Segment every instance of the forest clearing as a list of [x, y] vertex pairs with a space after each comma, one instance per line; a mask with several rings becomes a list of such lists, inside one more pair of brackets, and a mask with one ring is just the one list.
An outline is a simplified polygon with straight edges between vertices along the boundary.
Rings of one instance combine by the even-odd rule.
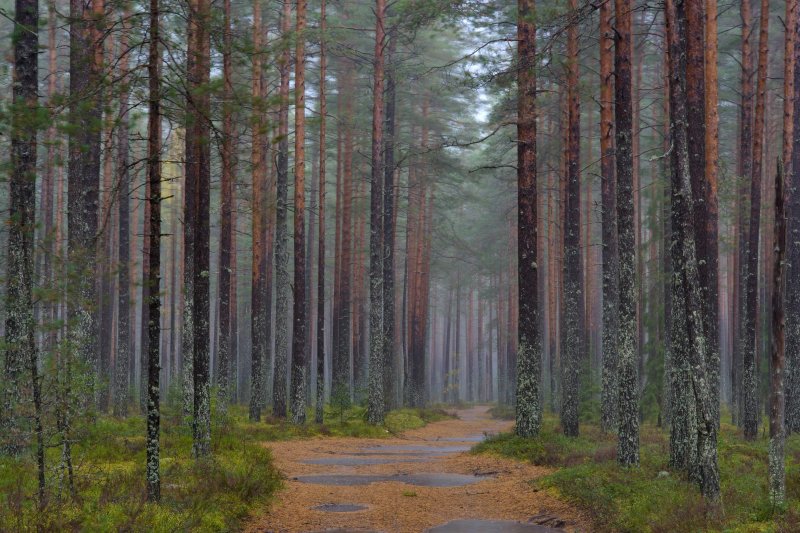
[[505, 532], [800, 532], [800, 7], [795, 0], [245, 0], [16, 0], [0, 8], [0, 155], [0, 531]]

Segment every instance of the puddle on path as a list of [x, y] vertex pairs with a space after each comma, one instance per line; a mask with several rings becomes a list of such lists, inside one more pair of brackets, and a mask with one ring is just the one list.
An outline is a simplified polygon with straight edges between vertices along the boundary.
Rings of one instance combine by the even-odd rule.
[[433, 458], [417, 457], [412, 457], [402, 456], [393, 458], [369, 457], [338, 457], [328, 457], [304, 460], [299, 462], [305, 464], [317, 465], [346, 466], [377, 465], [401, 463], [412, 463], [429, 462]]
[[365, 448], [363, 452], [379, 452], [384, 455], [387, 452], [425, 453], [441, 454], [462, 452], [471, 450], [471, 446], [466, 445], [460, 446], [444, 446], [422, 445], [391, 445], [387, 446], [377, 446]]
[[368, 506], [359, 504], [339, 503], [325, 503], [311, 508], [317, 511], [327, 512], [342, 513], [354, 512], [368, 509]]
[[559, 529], [555, 529], [539, 525], [519, 522], [499, 520], [455, 520], [442, 525], [426, 530], [427, 533], [552, 533], [564, 531]]
[[386, 456], [419, 458], [430, 457], [439, 457], [454, 452], [436, 452], [438, 453], [430, 452], [408, 451], [361, 451], [359, 452], [347, 452], [347, 455], [354, 456]]
[[467, 485], [478, 482], [486, 478], [470, 475], [443, 473], [419, 473], [415, 474], [375, 475], [312, 475], [298, 476], [296, 480], [305, 483], [340, 486], [358, 486], [381, 482], [399, 482], [417, 486], [436, 487], [453, 487]]
[[490, 434], [486, 435], [473, 435], [461, 437], [451, 437], [441, 438], [437, 439], [437, 442], [472, 442], [477, 443], [482, 442], [486, 439], [490, 437], [494, 436], [494, 434]]

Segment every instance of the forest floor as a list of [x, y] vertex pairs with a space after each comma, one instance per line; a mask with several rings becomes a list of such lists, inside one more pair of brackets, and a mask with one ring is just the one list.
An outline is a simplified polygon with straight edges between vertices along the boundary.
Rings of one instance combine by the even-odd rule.
[[647, 532], [694, 532], [705, 531], [800, 533], [800, 434], [787, 438], [786, 453], [787, 500], [785, 507], [776, 508], [769, 500], [767, 486], [767, 456], [768, 438], [763, 430], [756, 440], [746, 441], [739, 429], [724, 421], [731, 418], [725, 414], [719, 433], [718, 450], [722, 495], [722, 508], [708, 508], [694, 483], [669, 468], [669, 432], [651, 423], [642, 423], [640, 438], [641, 465], [629, 470], [616, 464], [616, 435], [601, 431], [597, 424], [589, 420], [582, 420], [579, 437], [571, 438], [562, 435], [557, 415], [546, 412], [539, 437], [527, 440], [507, 433], [492, 437], [478, 444], [472, 451], [482, 456], [512, 458], [522, 463], [553, 468], [552, 473], [532, 480], [533, 488], [573, 505], [590, 517], [594, 531]]
[[[266, 514], [254, 520], [246, 529], [252, 532], [304, 532], [344, 528], [355, 531], [409, 532], [417, 533], [459, 519], [487, 519], [529, 522], [562, 528], [568, 531], [589, 530], [586, 515], [548, 493], [532, 486], [530, 482], [555, 471], [550, 467], [538, 466], [493, 455], [469, 454], [471, 447], [486, 436], [509, 430], [512, 422], [492, 419], [487, 406], [456, 410], [455, 418], [436, 422], [386, 438], [327, 437], [264, 443], [271, 451], [275, 465], [287, 478], [283, 490], [279, 493]], [[364, 507], [350, 512], [333, 512], [313, 509], [327, 504], [348, 504]], [[469, 531], [489, 531], [488, 526], [474, 525]], [[530, 531], [556, 531], [544, 526], [531, 527]], [[432, 484], [441, 486], [421, 486], [413, 483]], [[322, 476], [313, 480], [304, 476]], [[370, 480], [361, 476], [376, 476]]]

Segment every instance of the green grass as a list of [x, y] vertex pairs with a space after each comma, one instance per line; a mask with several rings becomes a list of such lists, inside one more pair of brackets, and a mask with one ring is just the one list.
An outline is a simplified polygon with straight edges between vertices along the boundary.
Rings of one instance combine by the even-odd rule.
[[[366, 408], [359, 406], [353, 406], [342, 412], [326, 407], [323, 424], [310, 423], [299, 427], [288, 421], [266, 416], [266, 423], [252, 424], [246, 420], [246, 412], [236, 409], [234, 417], [236, 427], [255, 440], [268, 441], [279, 441], [320, 436], [368, 438], [385, 438], [401, 432], [422, 427], [429, 423], [454, 418], [444, 410], [436, 408], [416, 409], [407, 408], [390, 411], [386, 415], [383, 427], [368, 424], [366, 420]], [[309, 413], [306, 420], [313, 420], [313, 413]]]
[[787, 442], [787, 505], [782, 509], [776, 509], [769, 503], [767, 489], [767, 441], [765, 437], [753, 442], [746, 442], [733, 426], [723, 424], [719, 441], [719, 461], [722, 485], [723, 514], [708, 511], [697, 489], [680, 474], [669, 472], [668, 465], [669, 452], [668, 433], [649, 424], [643, 425], [641, 435], [641, 464], [639, 468], [623, 469], [616, 464], [616, 440], [613, 435], [605, 435], [594, 424], [582, 424], [580, 438], [568, 438], [562, 434], [555, 417], [546, 414], [540, 436], [534, 439], [525, 439], [509, 434], [500, 435], [477, 445], [473, 453], [491, 453], [558, 469], [553, 473], [531, 482], [535, 489], [546, 491], [589, 513], [597, 529], [601, 531], [644, 532], [718, 531], [733, 532], [800, 532], [800, 436], [791, 436]]
[[161, 504], [146, 503], [144, 466], [145, 458], [144, 417], [134, 416], [126, 419], [102, 417], [77, 434], [73, 452], [75, 470], [75, 496], [70, 496], [62, 472], [57, 468], [60, 458], [60, 448], [47, 450], [48, 492], [46, 506], [39, 511], [34, 496], [36, 491], [35, 466], [27, 456], [20, 459], [0, 459], [0, 494], [7, 500], [0, 507], [0, 530], [135, 531], [226, 531], [237, 529], [256, 507], [267, 504], [282, 484], [280, 475], [273, 466], [269, 450], [247, 436], [240, 425], [233, 420], [215, 424], [212, 443], [213, 457], [197, 462], [191, 458], [192, 439], [189, 427], [169, 416], [162, 417], [161, 450]]
[[513, 407], [507, 405], [501, 404], [497, 404], [490, 408], [489, 413], [493, 419], [502, 420], [515, 420], [515, 412]]
[[0, 457], [0, 531], [44, 530], [49, 531], [229, 531], [239, 529], [244, 521], [257, 510], [263, 511], [282, 486], [281, 476], [273, 466], [270, 451], [262, 442], [322, 436], [384, 437], [451, 417], [445, 411], [436, 409], [403, 409], [387, 413], [385, 428], [366, 424], [365, 408], [353, 407], [342, 413], [326, 413], [325, 424], [297, 427], [287, 422], [273, 419], [252, 423], [247, 420], [247, 410], [241, 406], [231, 406], [224, 421], [215, 416], [212, 431], [212, 459], [193, 461], [191, 430], [175, 409], [165, 409], [162, 415], [161, 466], [162, 499], [159, 505], [147, 503], [145, 496], [145, 420], [140, 416], [118, 419], [104, 416], [85, 424], [75, 435], [73, 458], [75, 469], [75, 495], [71, 497], [59, 468], [60, 447], [52, 446], [47, 449], [47, 502], [43, 509], [38, 508], [36, 498], [36, 467], [29, 453], [18, 458]]

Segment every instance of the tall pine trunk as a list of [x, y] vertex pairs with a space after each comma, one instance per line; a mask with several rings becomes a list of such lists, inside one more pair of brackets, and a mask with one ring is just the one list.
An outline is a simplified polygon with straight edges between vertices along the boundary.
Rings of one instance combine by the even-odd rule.
[[[34, 266], [35, 197], [38, 121], [34, 119], [38, 109], [38, 37], [39, 9], [38, 0], [17, 0], [15, 4], [15, 20], [18, 25], [13, 35], [14, 72], [12, 89], [10, 194], [7, 251], [5, 326], [4, 336], [5, 354], [0, 421], [0, 452], [21, 452], [24, 447], [25, 432], [24, 419], [27, 415], [20, 406], [27, 388], [31, 388], [34, 409], [33, 420], [36, 437], [36, 457], [39, 506], [45, 506], [45, 457], [42, 411], [41, 381], [35, 338], [35, 323], [33, 298]], [[27, 373], [31, 383], [25, 383], [24, 373]]]
[[316, 377], [317, 381], [315, 418], [315, 422], [319, 424], [323, 423], [324, 414], [325, 366], [325, 338], [326, 334], [325, 323], [325, 258], [326, 254], [325, 245], [326, 232], [325, 215], [326, 189], [326, 117], [327, 111], [326, 88], [327, 58], [326, 51], [326, 0], [321, 0], [320, 13], [320, 68], [319, 91], [320, 122], [319, 137], [319, 208], [318, 219], [319, 231], [317, 285], [317, 326], [316, 330], [317, 360]]
[[[785, 268], [784, 262], [786, 245], [786, 208], [784, 196], [784, 187], [783, 162], [779, 161], [776, 179], [775, 212], [775, 252], [772, 265], [774, 274], [772, 288], [772, 319], [771, 323], [772, 335], [770, 369], [768, 466], [769, 498], [773, 505], [780, 506], [784, 504], [786, 497], [785, 442], [786, 435], [785, 422], [784, 370], [785, 362], [784, 272]], [[790, 0], [787, 4], [787, 21], [794, 20], [788, 16], [794, 14], [794, 2]], [[791, 113], [783, 116], [791, 123]], [[791, 125], [788, 130], [784, 129], [784, 134], [791, 134]], [[785, 83], [785, 87], [792, 85], [793, 81]], [[789, 102], [785, 106], [790, 109], [793, 104]], [[787, 59], [787, 64], [792, 61], [790, 54]], [[790, 75], [788, 67], [785, 72]], [[789, 39], [787, 34], [787, 49]]]
[[384, 174], [383, 199], [383, 312], [384, 388], [385, 410], [397, 407], [396, 343], [395, 298], [395, 225], [396, 214], [395, 203], [395, 139], [396, 117], [395, 113], [396, 101], [396, 87], [395, 70], [392, 63], [396, 46], [396, 38], [390, 30], [388, 36], [387, 67], [386, 71], [385, 120], [385, 129], [383, 143], [383, 170]]
[[567, 102], [568, 118], [566, 132], [567, 142], [565, 147], [566, 159], [566, 201], [564, 215], [564, 274], [563, 295], [564, 301], [562, 331], [563, 346], [561, 363], [562, 397], [560, 417], [564, 433], [569, 436], [579, 436], [580, 375], [584, 351], [583, 330], [583, 292], [580, 259], [581, 232], [580, 223], [580, 102], [579, 86], [577, 0], [570, 0], [569, 6], [571, 19], [567, 32]]
[[800, 30], [800, 15], [795, 14], [794, 26], [794, 56], [795, 54], [793, 93], [791, 100], [794, 106], [792, 113], [793, 123], [791, 141], [791, 164], [784, 162], [787, 173], [786, 181], [788, 194], [787, 207], [788, 214], [786, 252], [788, 260], [786, 267], [786, 275], [785, 318], [786, 322], [785, 407], [786, 428], [788, 432], [800, 432], [800, 70], [795, 59], [800, 52], [800, 39], [796, 38]]
[[249, 404], [249, 417], [251, 421], [259, 420], [264, 396], [267, 350], [267, 331], [270, 325], [267, 321], [268, 307], [270, 299], [266, 289], [266, 265], [267, 259], [266, 250], [267, 226], [265, 210], [266, 198], [266, 158], [263, 152], [266, 137], [265, 110], [262, 93], [262, 53], [261, 0], [253, 0], [253, 36], [252, 95], [254, 109], [252, 126], [253, 130], [253, 138], [251, 155], [252, 175], [252, 261], [251, 284], [251, 390]]
[[383, 164], [384, 62], [385, 29], [384, 25], [386, 8], [384, 0], [376, 0], [375, 7], [376, 24], [374, 50], [374, 72], [373, 91], [370, 205], [369, 280], [370, 313], [369, 318], [369, 366], [368, 421], [373, 424], [381, 424], [384, 418], [385, 408], [384, 374], [386, 367], [384, 344], [383, 267], [384, 255], [383, 242], [384, 204], [383, 187], [384, 183]]
[[751, 0], [741, 0], [740, 13], [742, 22], [741, 57], [741, 84], [739, 152], [739, 181], [738, 196], [740, 200], [737, 215], [737, 239], [738, 243], [737, 258], [736, 300], [735, 305], [736, 314], [734, 338], [735, 342], [732, 365], [732, 419], [734, 423], [743, 424], [743, 392], [742, 385], [744, 353], [743, 349], [745, 326], [746, 300], [748, 231], [747, 200], [749, 194], [748, 181], [751, 177], [753, 160], [752, 154], [753, 112], [753, 71], [752, 36], [753, 32], [751, 6]]
[[759, 249], [762, 167], [765, 127], [766, 87], [768, 43], [769, 0], [761, 0], [756, 106], [753, 139], [749, 227], [745, 255], [745, 305], [743, 314], [742, 367], [742, 384], [743, 422], [744, 434], [747, 439], [754, 439], [757, 435], [759, 414], [757, 392], [758, 375], [757, 362], [756, 330], [758, 305], [758, 263]]
[[604, 431], [611, 432], [617, 428], [618, 412], [618, 357], [617, 353], [618, 319], [618, 246], [616, 206], [616, 181], [614, 151], [613, 99], [614, 84], [613, 71], [613, 52], [614, 34], [611, 27], [612, 8], [610, 2], [602, 2], [600, 6], [600, 70], [601, 86], [600, 103], [601, 107], [600, 118], [602, 231], [603, 293], [602, 350], [601, 424]]
[[287, 370], [289, 351], [289, 297], [290, 285], [288, 265], [289, 261], [287, 216], [288, 212], [288, 145], [289, 127], [288, 123], [289, 83], [291, 62], [289, 36], [290, 30], [291, 8], [290, 0], [282, 0], [281, 27], [282, 51], [278, 61], [280, 76], [279, 98], [280, 102], [278, 135], [276, 221], [275, 250], [276, 296], [276, 321], [273, 378], [273, 415], [284, 419], [287, 414]]
[[673, 149], [671, 153], [672, 213], [673, 240], [671, 246], [673, 270], [673, 331], [681, 329], [679, 343], [673, 334], [673, 359], [677, 368], [685, 367], [689, 378], [678, 381], [681, 389], [673, 401], [687, 398], [684, 412], [673, 412], [673, 425], [680, 416], [691, 416], [695, 422], [678, 443], [682, 455], [687, 456], [683, 463], [672, 466], [683, 467], [690, 466], [697, 471], [693, 475], [705, 497], [713, 502], [719, 500], [720, 489], [716, 445], [716, 426], [708, 382], [705, 333], [702, 317], [702, 290], [699, 278], [691, 184], [687, 125], [688, 121], [688, 100], [686, 90], [687, 37], [686, 2], [668, 0], [666, 8], [670, 64], [670, 118]]
[[299, 425], [305, 423], [306, 387], [306, 354], [307, 326], [305, 232], [305, 50], [306, 0], [296, 0], [296, 46], [295, 69], [295, 148], [294, 161], [295, 165], [294, 188], [294, 271], [293, 300], [294, 298], [291, 385], [291, 406], [292, 422]]
[[615, 0], [616, 21], [615, 62], [615, 115], [617, 195], [617, 222], [619, 253], [618, 295], [619, 299], [617, 349], [618, 354], [619, 436], [617, 451], [617, 461], [624, 466], [639, 464], [639, 431], [638, 380], [637, 369], [638, 361], [636, 331], [637, 287], [634, 205], [632, 81], [631, 72], [631, 60], [632, 42], [631, 38], [632, 4], [626, 0]]
[[517, 5], [518, 67], [517, 134], [518, 138], [517, 151], [518, 268], [519, 286], [519, 347], [516, 392], [516, 434], [527, 437], [536, 436], [540, 430], [542, 408], [540, 404], [541, 360], [541, 342], [539, 326], [537, 235], [536, 100], [536, 54], [535, 3], [530, 0], [519, 0]]
[[[115, 363], [114, 396], [114, 415], [120, 417], [127, 415], [129, 389], [128, 370], [132, 354], [131, 341], [130, 310], [131, 306], [130, 293], [130, 176], [128, 167], [129, 157], [129, 123], [128, 118], [129, 96], [127, 85], [123, 84], [119, 99], [119, 112], [120, 118], [117, 135], [118, 231], [118, 316], [117, 357]], [[128, 71], [129, 55], [123, 53], [119, 67], [122, 74], [126, 75]], [[128, 41], [127, 34], [123, 34], [120, 39], [120, 47], [125, 50]], [[129, 13], [127, 9], [123, 18], [127, 20]], [[127, 23], [122, 28], [128, 28]]]
[[210, 126], [209, 122], [210, 100], [207, 92], [210, 74], [210, 45], [209, 26], [211, 18], [209, 0], [192, 0], [190, 4], [189, 22], [188, 81], [188, 105], [189, 111], [186, 141], [186, 203], [187, 211], [184, 221], [185, 226], [191, 226], [190, 233], [185, 231], [186, 259], [192, 264], [188, 270], [191, 276], [191, 283], [187, 287], [187, 305], [191, 313], [190, 319], [192, 366], [193, 414], [193, 454], [199, 458], [210, 454], [211, 429], [210, 424], [209, 321], [209, 258]]
[[772, 339], [770, 373], [769, 426], [769, 490], [771, 502], [779, 506], [786, 502], [785, 448], [786, 426], [785, 422], [786, 406], [786, 398], [784, 386], [785, 360], [785, 257], [787, 245], [787, 223], [785, 193], [785, 184], [792, 181], [794, 146], [794, 119], [795, 73], [796, 63], [795, 52], [798, 8], [796, 0], [787, 0], [785, 8], [786, 31], [785, 36], [784, 74], [783, 137], [783, 161], [778, 163], [775, 188], [775, 236], [773, 265], [772, 308]]
[[161, 208], [161, 174], [160, 161], [161, 139], [159, 23], [159, 0], [150, 0], [150, 18], [148, 67], [149, 87], [147, 176], [149, 186], [147, 200], [150, 205], [149, 235], [146, 261], [149, 265], [147, 279], [143, 281], [148, 288], [148, 299], [144, 303], [149, 309], [148, 315], [149, 323], [143, 324], [148, 330], [147, 428], [146, 463], [147, 496], [149, 501], [160, 501], [160, 389], [159, 385], [160, 369], [160, 274]]
[[225, 413], [230, 394], [231, 380], [231, 264], [234, 258], [231, 253], [231, 242], [234, 235], [232, 228], [232, 203], [234, 180], [235, 139], [233, 109], [233, 79], [231, 9], [231, 0], [223, 0], [223, 82], [221, 168], [220, 228], [218, 288], [219, 296], [219, 344], [217, 362], [218, 408], [221, 413]]
[[100, 161], [100, 137], [102, 125], [102, 108], [100, 101], [102, 50], [101, 34], [96, 26], [103, 24], [103, 16], [93, 22], [94, 14], [103, 12], [103, 0], [86, 1], [70, 0], [70, 95], [69, 118], [71, 128], [69, 138], [68, 191], [67, 213], [69, 264], [76, 272], [77, 285], [71, 288], [68, 303], [68, 315], [73, 345], [77, 347], [79, 358], [91, 371], [91, 392], [95, 393], [98, 343], [97, 312], [97, 285], [94, 278], [86, 269], [95, 264], [98, 216]]
[[350, 312], [351, 306], [352, 249], [353, 157], [353, 104], [354, 66], [352, 61], [345, 59], [341, 76], [340, 89], [343, 115], [340, 125], [342, 139], [341, 158], [341, 209], [337, 201], [337, 211], [341, 211], [340, 228], [340, 249], [337, 255], [339, 262], [338, 274], [339, 296], [334, 316], [337, 342], [334, 347], [332, 395], [335, 403], [347, 404], [350, 399], [350, 382], [351, 316]]

